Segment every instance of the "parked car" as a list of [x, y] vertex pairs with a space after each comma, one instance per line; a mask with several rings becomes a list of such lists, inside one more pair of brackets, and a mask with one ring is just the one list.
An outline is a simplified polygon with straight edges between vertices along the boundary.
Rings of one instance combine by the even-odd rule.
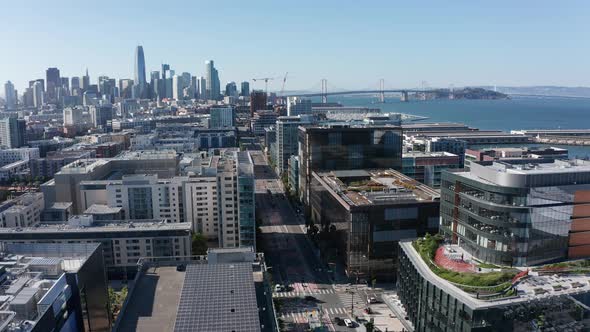
[[354, 322], [353, 324], [352, 320], [348, 319], [344, 319], [344, 323], [346, 327], [354, 327]]

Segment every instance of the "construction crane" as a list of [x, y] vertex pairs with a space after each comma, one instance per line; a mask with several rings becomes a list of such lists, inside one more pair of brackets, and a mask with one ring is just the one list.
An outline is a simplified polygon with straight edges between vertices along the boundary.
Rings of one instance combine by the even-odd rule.
[[288, 74], [288, 72], [286, 72], [284, 77], [283, 80], [282, 87], [280, 93], [281, 97], [282, 96], [284, 95], [284, 91], [287, 78]]
[[255, 82], [258, 81], [264, 81], [265, 83], [265, 91], [268, 95], [268, 81], [273, 80], [276, 78], [274, 77], [265, 77], [263, 78], [255, 78], [251, 79]]

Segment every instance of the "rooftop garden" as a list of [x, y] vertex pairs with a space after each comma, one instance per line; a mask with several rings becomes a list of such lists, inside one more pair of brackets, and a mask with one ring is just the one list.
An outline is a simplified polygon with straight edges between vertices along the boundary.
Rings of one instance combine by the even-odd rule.
[[443, 268], [435, 264], [433, 261], [436, 251], [442, 243], [443, 238], [440, 234], [434, 235], [427, 234], [424, 238], [420, 238], [413, 242], [413, 246], [420, 255], [424, 261], [436, 275], [452, 283], [456, 286], [467, 292], [484, 296], [487, 294], [492, 295], [505, 296], [509, 296], [513, 295], [512, 284], [512, 280], [519, 271], [512, 269], [506, 269], [501, 271], [480, 273], [470, 272], [458, 272]]
[[384, 186], [383, 184], [377, 182], [370, 179], [365, 179], [367, 180], [362, 180], [352, 181], [347, 184], [348, 188], [347, 187], [348, 190], [361, 192], [362, 191], [379, 191], [383, 190]]
[[533, 270], [543, 273], [558, 273], [581, 274], [585, 274], [590, 273], [590, 259], [580, 260], [568, 261], [551, 264], [543, 265], [536, 268]]

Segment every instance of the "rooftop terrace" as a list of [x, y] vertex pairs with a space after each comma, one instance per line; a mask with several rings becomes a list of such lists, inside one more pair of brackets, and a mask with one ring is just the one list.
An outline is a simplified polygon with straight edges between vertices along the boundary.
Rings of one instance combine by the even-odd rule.
[[356, 170], [352, 171], [335, 171], [318, 173], [319, 178], [334, 192], [347, 202], [350, 206], [360, 206], [384, 204], [390, 204], [438, 200], [440, 196], [437, 191], [394, 170]]

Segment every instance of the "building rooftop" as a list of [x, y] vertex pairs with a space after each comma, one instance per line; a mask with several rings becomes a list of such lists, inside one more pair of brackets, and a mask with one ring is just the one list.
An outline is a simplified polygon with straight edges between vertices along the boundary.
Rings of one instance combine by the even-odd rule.
[[191, 223], [168, 223], [162, 220], [139, 220], [131, 221], [127, 220], [121, 221], [94, 221], [90, 220], [89, 222], [76, 220], [86, 216], [82, 215], [72, 216], [69, 224], [42, 224], [32, 227], [6, 228], [0, 228], [0, 234], [21, 233], [43, 234], [58, 233], [111, 232], [140, 231], [147, 231], [180, 230], [191, 231]]
[[120, 207], [109, 207], [108, 205], [98, 204], [93, 204], [83, 213], [88, 214], [113, 214], [118, 213], [123, 209]]
[[431, 157], [429, 158], [438, 157], [458, 157], [457, 155], [447, 152], [434, 152], [412, 151], [407, 151], [409, 152], [404, 152], [402, 156], [404, 158], [426, 158]]
[[[554, 297], [563, 297], [569, 295], [578, 295], [590, 292], [590, 275], [586, 274], [545, 274], [537, 271], [523, 270], [519, 273], [509, 282], [515, 290], [505, 296], [489, 297], [483, 297], [483, 287], [472, 287], [480, 290], [469, 292], [459, 287], [464, 287], [452, 282], [436, 274], [424, 260], [414, 247], [413, 240], [403, 240], [398, 243], [402, 249], [423, 278], [427, 279], [431, 283], [453, 296], [473, 309], [487, 308], [514, 304], [519, 303], [527, 303], [533, 300], [547, 300]], [[462, 274], [478, 274], [475, 272], [459, 272]], [[499, 270], [500, 266], [498, 269], [487, 269], [492, 271]]]
[[228, 264], [187, 265], [184, 283], [180, 296], [174, 331], [230, 331], [253, 332], [261, 331], [251, 263], [234, 263]]
[[[229, 250], [219, 249], [204, 256], [193, 257], [184, 261], [172, 261], [162, 257], [148, 257], [140, 259], [140, 271], [137, 276], [135, 286], [130, 290], [127, 307], [119, 314], [120, 320], [115, 325], [114, 331], [139, 331], [150, 332], [173, 331], [228, 332], [273, 331], [274, 313], [271, 303], [267, 299], [268, 286], [264, 286], [261, 275], [264, 270], [263, 256], [243, 248]], [[216, 258], [210, 257], [213, 253]]]
[[388, 169], [386, 170], [355, 170], [322, 172], [314, 174], [323, 182], [323, 184], [336, 195], [343, 199], [349, 206], [362, 206], [386, 204], [399, 204], [411, 202], [425, 202], [438, 200], [440, 196], [438, 192], [431, 188], [394, 170]]
[[[458, 171], [453, 173], [459, 176], [485, 183], [502, 186], [511, 187], [524, 187], [554, 185], [566, 185], [587, 183], [590, 182], [590, 161], [577, 159], [569, 160], [536, 159], [522, 158], [515, 158], [513, 159], [505, 159], [494, 161], [472, 162], [468, 171]], [[547, 175], [553, 175], [548, 178]]]
[[[99, 244], [1, 244], [0, 249], [0, 280], [1, 286], [0, 305], [3, 309], [0, 313], [0, 328], [4, 331], [29, 331], [34, 327], [38, 320], [56, 301], [55, 297], [66, 284], [64, 273], [69, 272], [77, 272], [91, 254], [98, 249]], [[10, 324], [11, 329], [7, 329]]]

